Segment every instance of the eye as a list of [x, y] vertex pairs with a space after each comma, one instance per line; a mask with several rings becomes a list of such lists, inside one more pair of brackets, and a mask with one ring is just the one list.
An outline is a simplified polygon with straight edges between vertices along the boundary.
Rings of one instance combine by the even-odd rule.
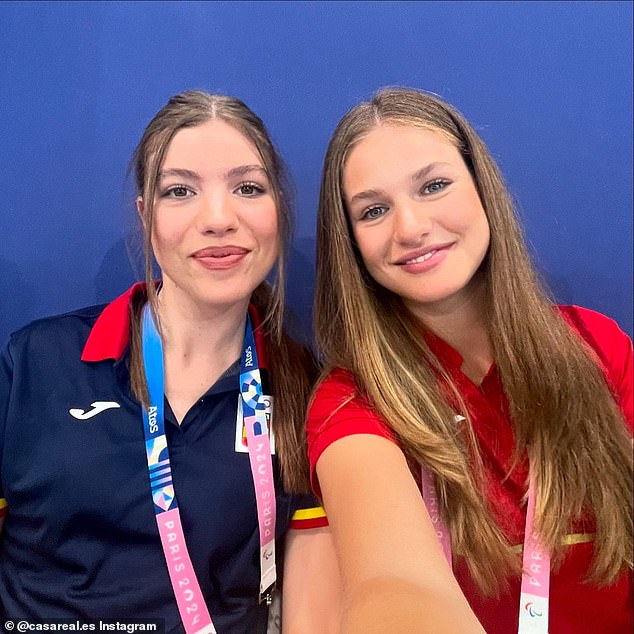
[[254, 197], [264, 193], [265, 189], [261, 186], [254, 182], [246, 182], [239, 185], [234, 192], [242, 196], [247, 197]]
[[450, 181], [443, 179], [436, 179], [423, 186], [422, 192], [426, 194], [433, 194], [438, 193], [444, 190], [450, 183]]
[[361, 220], [374, 220], [379, 218], [387, 212], [387, 207], [383, 206], [374, 206], [365, 210], [361, 216]]
[[161, 197], [166, 198], [187, 198], [195, 194], [192, 189], [184, 185], [175, 185], [167, 188], [161, 193]]

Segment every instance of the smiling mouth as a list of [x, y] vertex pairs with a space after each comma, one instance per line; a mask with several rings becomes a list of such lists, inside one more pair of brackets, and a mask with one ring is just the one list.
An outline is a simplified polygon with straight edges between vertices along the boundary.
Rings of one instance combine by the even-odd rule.
[[226, 247], [215, 247], [202, 250], [194, 254], [193, 258], [201, 265], [205, 268], [211, 270], [223, 270], [230, 269], [239, 264], [251, 252], [241, 247], [228, 246]]
[[193, 254], [193, 257], [200, 259], [215, 258], [219, 259], [231, 256], [242, 256], [247, 254], [249, 250], [243, 247], [231, 245], [223, 246], [209, 247], [200, 250]]
[[421, 263], [426, 261], [430, 259], [433, 255], [437, 253], [439, 249], [435, 249], [423, 255], [406, 261], [399, 264], [406, 264], [404, 265], [410, 264]]

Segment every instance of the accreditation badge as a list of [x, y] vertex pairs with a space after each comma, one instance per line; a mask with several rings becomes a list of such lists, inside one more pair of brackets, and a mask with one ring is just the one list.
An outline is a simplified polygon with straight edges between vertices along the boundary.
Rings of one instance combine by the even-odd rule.
[[[248, 447], [247, 434], [243, 416], [243, 410], [242, 395], [239, 394], [235, 427], [235, 452], [242, 453], [248, 453]], [[262, 399], [266, 406], [264, 410], [270, 440], [271, 452], [272, 456], [276, 453], [275, 448], [275, 438], [272, 429], [272, 420], [273, 396], [264, 396]], [[258, 424], [255, 430], [257, 436], [258, 432], [263, 433], [263, 430], [258, 430]]]

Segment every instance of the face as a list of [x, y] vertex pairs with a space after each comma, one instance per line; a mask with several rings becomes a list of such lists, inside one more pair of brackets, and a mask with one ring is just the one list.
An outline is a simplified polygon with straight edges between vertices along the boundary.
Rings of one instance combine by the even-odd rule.
[[270, 182], [255, 147], [236, 129], [222, 121], [211, 121], [195, 127], [182, 129], [175, 134], [169, 146], [161, 170], [155, 200], [152, 242], [155, 255], [162, 272], [164, 289], [184, 295], [197, 303], [227, 306], [248, 302], [252, 292], [266, 277], [275, 262], [278, 252], [278, 229], [277, 210]]
[[343, 179], [344, 194], [354, 236], [367, 270], [379, 284], [399, 295], [414, 314], [424, 317], [427, 311], [444, 310], [460, 305], [461, 299], [469, 296], [470, 284], [488, 249], [490, 233], [488, 223], [473, 180], [457, 148], [440, 132], [411, 126], [383, 124], [375, 128], [352, 149], [345, 165]]

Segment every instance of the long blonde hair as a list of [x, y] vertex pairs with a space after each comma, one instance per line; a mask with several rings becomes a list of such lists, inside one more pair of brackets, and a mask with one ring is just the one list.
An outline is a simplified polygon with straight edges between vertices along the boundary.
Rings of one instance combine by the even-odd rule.
[[499, 580], [519, 571], [520, 563], [481, 495], [481, 468], [475, 436], [468, 420], [464, 435], [455, 431], [455, 408], [464, 408], [457, 388], [420, 335], [420, 326], [404, 307], [401, 299], [370, 278], [355, 244], [343, 195], [342, 179], [348, 154], [359, 140], [381, 123], [437, 130], [456, 145], [473, 177], [490, 226], [491, 243], [479, 273], [484, 281], [488, 330], [504, 391], [508, 398], [516, 443], [515, 465], [525, 451], [536, 486], [536, 526], [556, 568], [565, 557], [561, 542], [571, 522], [590, 510], [596, 522], [595, 549], [589, 577], [593, 582], [609, 584], [626, 567], [632, 567], [632, 455], [624, 421], [593, 351], [567, 325], [550, 300], [533, 267], [507, 188], [492, 158], [481, 139], [460, 113], [437, 97], [412, 89], [388, 88], [349, 111], [339, 123], [328, 146], [323, 169], [317, 227], [315, 324], [317, 340], [328, 368], [343, 367], [354, 375], [359, 392], [368, 398], [398, 438], [411, 464], [423, 464], [435, 475], [441, 509], [450, 530], [453, 551], [466, 559], [472, 575], [484, 593], [493, 594], [502, 587]]
[[[290, 184], [284, 164], [261, 119], [238, 98], [191, 90], [174, 95], [149, 123], [134, 153], [132, 165], [134, 170], [137, 194], [143, 199], [143, 235], [147, 297], [156, 318], [157, 295], [153, 272], [154, 262], [152, 243], [155, 201], [160, 171], [170, 142], [179, 130], [196, 126], [212, 120], [220, 120], [236, 128], [257, 150], [269, 179], [277, 210], [279, 252], [275, 266], [273, 286], [263, 281], [253, 292], [251, 299], [262, 319], [261, 327], [267, 344], [266, 354], [275, 406], [274, 419], [277, 451], [286, 490], [290, 492], [308, 491], [308, 469], [303, 427], [308, 396], [314, 380], [316, 367], [311, 351], [297, 344], [287, 333], [284, 309], [287, 253], [292, 231], [292, 217], [290, 199]], [[143, 404], [148, 401], [147, 386], [141, 356], [140, 310], [147, 299], [143, 296], [133, 302], [131, 309], [131, 354], [130, 373], [133, 393]]]

